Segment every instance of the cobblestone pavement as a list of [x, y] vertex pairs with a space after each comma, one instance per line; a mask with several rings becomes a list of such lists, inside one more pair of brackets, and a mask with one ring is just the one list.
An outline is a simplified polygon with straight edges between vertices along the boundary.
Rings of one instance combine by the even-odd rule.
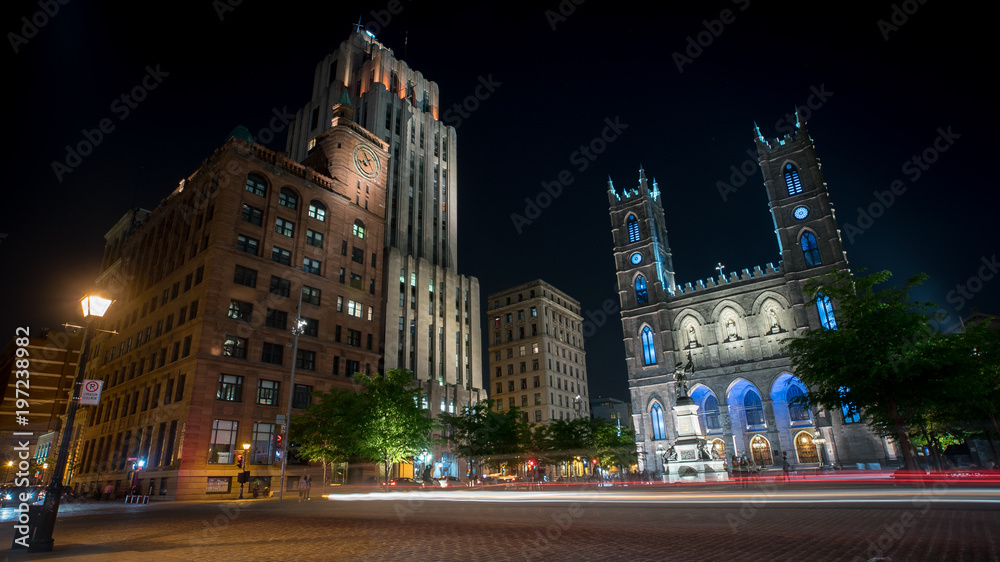
[[[56, 549], [48, 555], [32, 555], [19, 551], [3, 551], [8, 560], [51, 558], [71, 560], [205, 560], [371, 560], [384, 558], [423, 560], [675, 560], [682, 561], [741, 560], [865, 560], [874, 556], [889, 556], [893, 562], [942, 560], [955, 561], [999, 560], [1000, 512], [996, 503], [927, 503], [927, 492], [903, 490], [890, 503], [872, 503], [879, 492], [863, 491], [872, 501], [848, 499], [848, 503], [812, 503], [795, 494], [802, 503], [775, 502], [783, 493], [765, 488], [718, 493], [717, 503], [705, 503], [690, 497], [676, 501], [669, 492], [629, 494], [595, 495], [588, 499], [586, 493], [539, 495], [534, 502], [524, 494], [495, 492], [480, 499], [441, 492], [336, 497], [337, 501], [318, 499], [308, 502], [264, 500], [225, 502], [193, 502], [131, 506], [116, 504], [65, 505], [55, 531]], [[14, 534], [9, 507], [0, 526], [0, 540], [10, 541]]]

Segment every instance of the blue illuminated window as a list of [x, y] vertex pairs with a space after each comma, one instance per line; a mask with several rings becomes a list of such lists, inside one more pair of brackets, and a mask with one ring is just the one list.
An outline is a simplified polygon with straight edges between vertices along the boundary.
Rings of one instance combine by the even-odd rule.
[[837, 330], [837, 325], [836, 320], [834, 315], [834, 311], [831, 298], [819, 292], [816, 303], [821, 326], [826, 329]]
[[653, 365], [657, 362], [655, 349], [653, 339], [653, 331], [647, 326], [643, 328], [643, 329], [641, 334], [644, 358], [644, 365]]
[[663, 409], [658, 403], [654, 403], [651, 409], [651, 415], [653, 434], [653, 439], [656, 440], [665, 439], [665, 430], [663, 416]]
[[706, 399], [703, 407], [704, 413], [705, 429], [708, 431], [717, 430], [721, 429], [720, 416], [720, 412], [717, 398], [715, 396], [710, 394]]
[[792, 164], [788, 163], [785, 167], [784, 176], [789, 195], [793, 195], [801, 193], [803, 190], [799, 176], [799, 175], [796, 169]]
[[809, 416], [808, 405], [802, 397], [806, 396], [801, 389], [797, 386], [790, 386], [786, 392], [786, 400], [788, 404], [789, 414], [791, 421], [809, 421]]
[[[860, 421], [860, 414], [854, 404], [850, 402], [845, 402], [841, 407], [842, 413], [844, 417], [844, 423], [847, 424], [855, 423]], [[846, 395], [849, 390], [849, 387], [842, 387], [839, 389], [842, 397]]]
[[816, 239], [814, 235], [809, 232], [804, 232], [801, 238], [800, 242], [807, 266], [811, 267], [821, 265], [821, 259]]
[[627, 222], [627, 227], [629, 238], [629, 243], [633, 243], [639, 241], [640, 237], [639, 232], [639, 225], [638, 221], [634, 215], [629, 215]]
[[761, 426], [765, 424], [762, 402], [760, 396], [752, 390], [748, 390], [744, 398], [744, 405], [746, 417], [746, 422], [748, 427]]
[[638, 306], [642, 306], [648, 304], [648, 298], [646, 282], [644, 276], [638, 275], [635, 281], [636, 300]]

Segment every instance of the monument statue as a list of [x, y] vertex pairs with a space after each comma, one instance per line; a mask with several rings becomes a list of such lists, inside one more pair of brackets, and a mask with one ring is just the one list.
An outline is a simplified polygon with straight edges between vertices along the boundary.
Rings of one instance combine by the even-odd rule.
[[693, 374], [693, 360], [689, 351], [687, 359], [687, 363], [679, 362], [675, 365], [673, 376], [677, 384], [677, 392], [678, 398], [683, 397], [688, 397], [688, 389], [687, 382], [689, 379], [689, 375]]

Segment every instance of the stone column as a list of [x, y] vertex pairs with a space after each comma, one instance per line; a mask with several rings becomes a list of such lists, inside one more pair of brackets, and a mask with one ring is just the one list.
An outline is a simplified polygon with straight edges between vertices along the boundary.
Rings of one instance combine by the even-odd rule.
[[764, 409], [765, 421], [767, 425], [767, 437], [771, 444], [772, 462], [772, 466], [781, 466], [782, 462], [782, 449], [780, 441], [776, 422], [773, 409], [773, 401], [769, 398], [762, 400]]
[[732, 455], [739, 455], [739, 451], [733, 448], [734, 446], [733, 435], [729, 407], [727, 403], [720, 403], [719, 405], [723, 431], [723, 437], [727, 453], [725, 461], [730, 461]]

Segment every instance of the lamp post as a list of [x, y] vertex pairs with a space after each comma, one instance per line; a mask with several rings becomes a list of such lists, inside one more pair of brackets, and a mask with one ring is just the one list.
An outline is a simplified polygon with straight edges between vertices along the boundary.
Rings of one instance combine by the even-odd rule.
[[248, 463], [248, 459], [249, 451], [251, 447], [251, 443], [244, 443], [242, 447], [244, 451], [240, 468], [241, 472], [239, 480], [240, 480], [240, 492], [239, 499], [244, 499], [244, 485], [248, 479], [244, 475], [246, 472], [246, 467]]
[[14, 463], [14, 461], [8, 461], [5, 466], [5, 470], [3, 480], [3, 484], [6, 484], [7, 478], [9, 474], [9, 470], [13, 467]]
[[279, 491], [279, 501], [283, 499], [283, 493], [285, 486], [287, 458], [290, 445], [288, 439], [293, 396], [294, 390], [294, 380], [299, 336], [304, 333], [306, 323], [301, 317], [302, 295], [302, 290], [300, 290], [297, 312], [297, 316], [293, 321], [291, 331], [294, 337], [292, 360], [286, 412], [283, 433], [284, 449], [282, 454], [281, 473], [281, 479]]
[[820, 470], [822, 470], [824, 463], [823, 446], [826, 442], [825, 438], [823, 437], [821, 432], [817, 430], [813, 438], [812, 443], [816, 446], [819, 465]]
[[91, 340], [94, 332], [94, 319], [103, 317], [107, 310], [114, 301], [95, 295], [88, 295], [81, 300], [85, 325], [83, 346], [78, 361], [78, 372], [74, 382], [72, 396], [67, 407], [66, 421], [62, 430], [58, 455], [50, 483], [47, 487], [46, 494], [34, 535], [29, 544], [28, 552], [51, 552], [54, 541], [52, 536], [61, 498], [63, 476], [68, 460], [68, 453], [75, 416], [79, 403], [79, 392], [85, 376], [85, 368]]

